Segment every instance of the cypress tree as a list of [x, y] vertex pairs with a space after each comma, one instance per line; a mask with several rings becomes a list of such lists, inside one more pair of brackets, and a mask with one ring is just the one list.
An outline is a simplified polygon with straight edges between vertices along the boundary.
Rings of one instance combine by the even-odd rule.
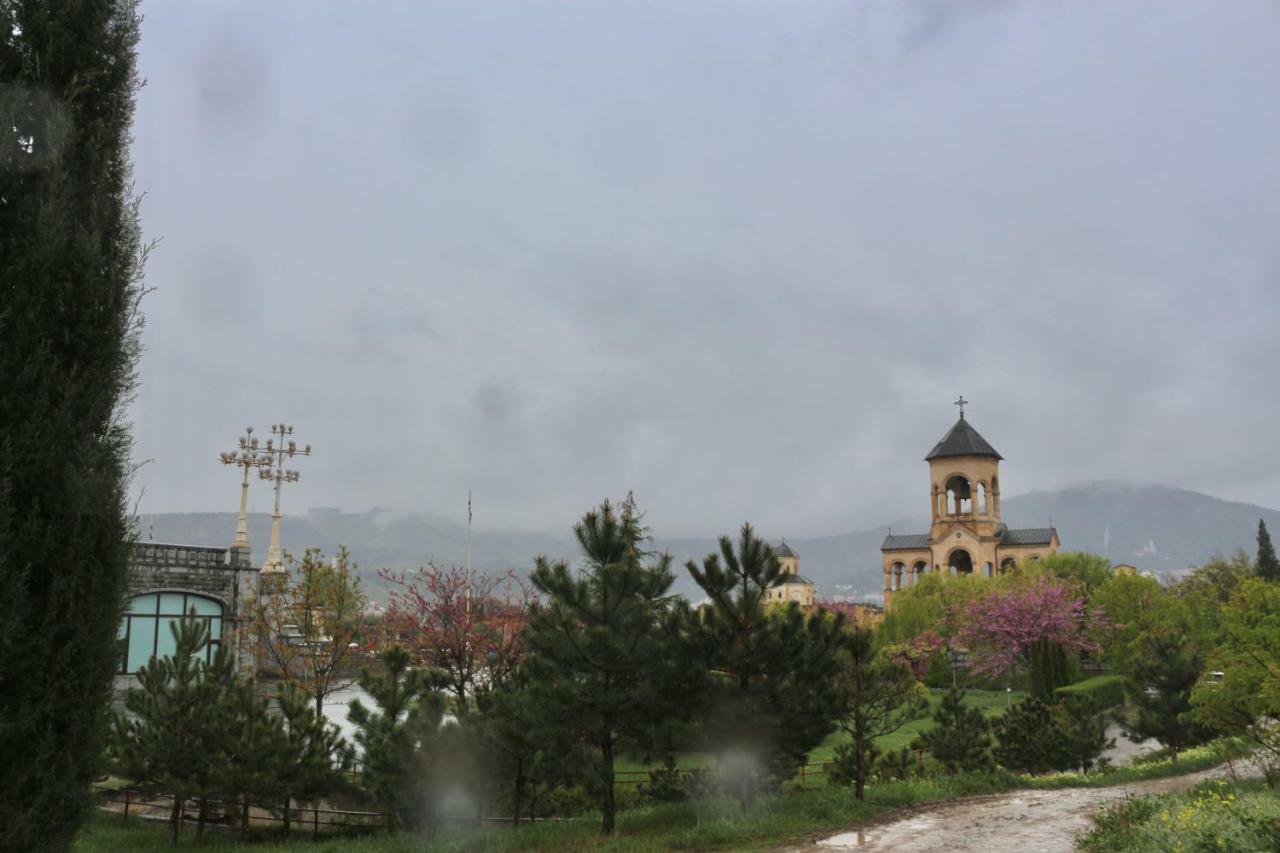
[[1055, 697], [1055, 690], [1070, 683], [1069, 667], [1065, 650], [1061, 644], [1043, 638], [1036, 641], [1029, 650], [1028, 655], [1030, 659], [1028, 692], [1045, 704], [1051, 704]]
[[1258, 529], [1257, 539], [1258, 545], [1256, 565], [1257, 574], [1261, 577], [1268, 580], [1280, 580], [1280, 564], [1264, 521], [1260, 519]]
[[137, 80], [134, 63], [139, 21], [133, 0], [68, 4], [13, 0], [0, 5], [0, 234], [0, 522], [0, 757], [0, 837], [13, 849], [66, 849], [87, 810], [89, 785], [100, 769], [114, 672], [119, 663], [117, 631], [128, 558], [126, 491], [130, 436], [120, 411], [134, 384], [142, 255], [128, 149]]

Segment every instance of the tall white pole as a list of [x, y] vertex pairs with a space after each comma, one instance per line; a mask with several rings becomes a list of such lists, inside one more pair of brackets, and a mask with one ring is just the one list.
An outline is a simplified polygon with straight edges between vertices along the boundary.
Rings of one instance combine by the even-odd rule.
[[468, 589], [467, 590], [467, 611], [469, 614], [471, 607], [471, 601], [474, 595], [474, 582], [472, 566], [472, 522], [473, 518], [472, 503], [472, 495], [469, 489], [468, 498], [468, 518], [466, 568]]
[[249, 547], [247, 532], [247, 508], [249, 484], [249, 473], [250, 465], [243, 465], [243, 474], [239, 513], [233, 547], [245, 548]]
[[281, 471], [277, 471], [274, 477], [275, 483], [274, 507], [272, 519], [271, 539], [266, 561], [262, 569], [263, 574], [276, 573], [284, 571], [280, 543], [280, 524], [281, 520], [280, 505], [281, 486], [283, 475]]

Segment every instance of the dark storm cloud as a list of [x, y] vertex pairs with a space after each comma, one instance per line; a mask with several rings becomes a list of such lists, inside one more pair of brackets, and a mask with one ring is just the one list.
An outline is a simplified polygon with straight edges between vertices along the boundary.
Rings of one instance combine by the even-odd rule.
[[1280, 484], [1272, 425], [1280, 420], [1273, 375], [1280, 360], [1280, 108], [1280, 20], [1273, 5], [1164, 4], [1161, 14], [1120, 4], [939, 3], [203, 5], [149, 8], [135, 154], [147, 233], [165, 239], [149, 268], [149, 323], [136, 416], [146, 511], [232, 508], [235, 483], [211, 461], [245, 424], [290, 420], [316, 449], [288, 505], [392, 506], [459, 514], [473, 488], [480, 524], [562, 529], [593, 502], [634, 489], [661, 533], [717, 533], [749, 518], [770, 535], [836, 532], [920, 514], [925, 452], [956, 416], [950, 402], [963, 391], [974, 423], [1010, 461], [1003, 479], [1009, 493], [1099, 478], [1161, 482], [1274, 505]]

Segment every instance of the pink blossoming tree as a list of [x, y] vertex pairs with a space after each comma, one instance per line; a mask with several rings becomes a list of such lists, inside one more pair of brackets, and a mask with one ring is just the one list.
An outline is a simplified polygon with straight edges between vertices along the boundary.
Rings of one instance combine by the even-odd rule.
[[466, 571], [456, 566], [445, 568], [429, 564], [410, 574], [383, 569], [378, 574], [392, 585], [385, 626], [392, 639], [407, 647], [417, 665], [434, 667], [445, 673], [448, 690], [454, 694], [463, 711], [474, 692], [501, 681], [512, 673], [524, 657], [523, 630], [534, 595], [531, 589], [516, 574], [469, 576]]
[[1045, 648], [1058, 648], [1065, 654], [1097, 650], [1097, 645], [1091, 638], [1092, 633], [1107, 627], [1100, 611], [1090, 609], [1085, 598], [1071, 586], [1055, 577], [1041, 577], [1031, 584], [1006, 590], [997, 590], [961, 605], [956, 614], [959, 629], [955, 641], [970, 652], [970, 669], [977, 674], [997, 677], [1017, 667], [1033, 669]]

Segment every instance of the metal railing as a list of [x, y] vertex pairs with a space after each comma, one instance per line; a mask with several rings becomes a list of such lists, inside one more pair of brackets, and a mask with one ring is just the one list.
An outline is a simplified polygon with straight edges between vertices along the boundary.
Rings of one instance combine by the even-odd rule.
[[[289, 825], [308, 828], [317, 839], [323, 833], [349, 833], [359, 830], [384, 830], [389, 824], [388, 813], [323, 808], [317, 805], [299, 805], [288, 808]], [[238, 828], [243, 825], [251, 827], [286, 823], [283, 806], [265, 807], [253, 802], [249, 803], [249, 814], [243, 818], [238, 815], [245, 806], [240, 802], [218, 799], [208, 799], [203, 803], [211, 817], [206, 818], [205, 825]], [[147, 809], [162, 809], [165, 821], [172, 812], [175, 798], [171, 795], [147, 795], [133, 789], [117, 789], [98, 793], [99, 807], [108, 811], [121, 813], [123, 823], [127, 822], [131, 812], [140, 819], [159, 819], [160, 815], [145, 815]], [[201, 801], [189, 799], [179, 804], [179, 832], [188, 824], [197, 822]]]

